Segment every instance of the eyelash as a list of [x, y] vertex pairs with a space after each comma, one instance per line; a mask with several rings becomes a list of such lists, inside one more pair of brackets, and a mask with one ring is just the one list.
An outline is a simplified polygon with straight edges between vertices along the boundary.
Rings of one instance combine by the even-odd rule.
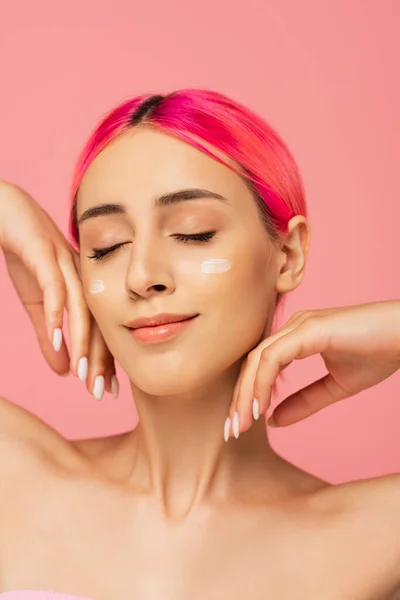
[[[191, 235], [187, 234], [176, 234], [172, 237], [178, 238], [179, 241], [186, 243], [191, 242], [195, 242], [204, 243], [210, 241], [215, 235], [217, 231], [209, 231]], [[121, 243], [107, 248], [93, 250], [93, 255], [87, 257], [90, 259], [98, 261], [110, 254], [120, 247], [125, 245]]]

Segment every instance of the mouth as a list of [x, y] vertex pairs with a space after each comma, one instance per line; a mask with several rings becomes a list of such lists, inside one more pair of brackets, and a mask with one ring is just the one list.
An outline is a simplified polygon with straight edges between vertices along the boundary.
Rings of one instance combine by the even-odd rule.
[[187, 329], [191, 322], [195, 320], [200, 315], [194, 315], [179, 320], [166, 322], [156, 325], [146, 325], [138, 327], [130, 327], [128, 328], [131, 334], [134, 338], [136, 340], [143, 343], [157, 343], [169, 340], [175, 337], [180, 333]]

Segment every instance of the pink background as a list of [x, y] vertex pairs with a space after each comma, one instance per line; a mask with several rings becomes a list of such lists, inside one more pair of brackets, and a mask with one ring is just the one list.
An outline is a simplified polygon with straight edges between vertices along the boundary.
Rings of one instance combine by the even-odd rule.
[[[398, 239], [400, 174], [399, 164], [400, 107], [399, 42], [400, 3], [395, 0], [301, 0], [228, 2], [175, 0], [146, 3], [121, 0], [59, 3], [48, 0], [4, 2], [0, 3], [0, 140], [0, 178], [17, 182], [38, 199], [66, 234], [68, 211], [67, 195], [74, 161], [84, 141], [103, 113], [128, 96], [146, 91], [163, 92], [186, 86], [207, 87], [224, 92], [260, 112], [280, 132], [292, 150], [302, 170], [308, 197], [313, 237], [306, 281], [288, 302], [285, 319], [297, 310], [400, 298], [400, 280]], [[400, 470], [400, 372], [387, 381], [351, 399], [331, 407], [297, 425], [270, 433], [275, 449], [296, 464], [336, 483]], [[39, 351], [32, 327], [19, 302], [0, 259], [1, 300], [0, 327], [1, 394], [35, 413], [71, 439], [103, 435], [130, 429], [137, 423], [127, 382], [121, 373], [121, 397], [116, 400], [108, 394], [99, 404], [76, 378], [60, 379], [49, 370]], [[319, 357], [314, 357], [289, 367], [281, 398], [325, 373]]]

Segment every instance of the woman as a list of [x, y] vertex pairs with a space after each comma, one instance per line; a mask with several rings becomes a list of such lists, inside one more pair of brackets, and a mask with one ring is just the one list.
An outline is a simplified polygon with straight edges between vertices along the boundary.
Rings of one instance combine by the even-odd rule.
[[[118, 395], [113, 357], [129, 377], [140, 421], [135, 431], [98, 440], [68, 441], [39, 419], [3, 398], [0, 408], [1, 480], [0, 506], [0, 591], [10, 600], [16, 590], [53, 591], [55, 600], [70, 594], [95, 600], [231, 598], [371, 599], [392, 598], [400, 584], [400, 483], [397, 475], [333, 487], [288, 463], [271, 450], [260, 414], [267, 414], [271, 391], [281, 370], [294, 359], [321, 352], [329, 372], [327, 377], [286, 400], [274, 413], [275, 425], [287, 425], [390, 376], [400, 367], [400, 302], [391, 302], [298, 314], [271, 336], [277, 305], [303, 278], [309, 243], [309, 229], [301, 180], [294, 160], [276, 133], [251, 111], [219, 94], [201, 90], [182, 90], [169, 95], [134, 98], [112, 111], [94, 133], [78, 162], [72, 190], [71, 231], [77, 252], [64, 238], [49, 217], [25, 191], [4, 181], [0, 189], [0, 239], [10, 276], [34, 324], [42, 350], [51, 367], [61, 375], [71, 370], [99, 400], [106, 390]], [[71, 346], [69, 357], [62, 335], [64, 305], [69, 311]], [[33, 598], [35, 592], [23, 591], [20, 598]]]

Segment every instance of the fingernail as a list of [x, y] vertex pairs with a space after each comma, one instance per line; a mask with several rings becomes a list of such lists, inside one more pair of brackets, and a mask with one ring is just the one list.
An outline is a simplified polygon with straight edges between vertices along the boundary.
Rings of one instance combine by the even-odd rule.
[[55, 328], [53, 334], [53, 346], [55, 351], [58, 352], [60, 349], [62, 345], [62, 330], [59, 328]]
[[233, 419], [233, 432], [236, 439], [238, 439], [239, 435], [239, 416], [238, 412], [235, 412]]
[[270, 427], [277, 427], [277, 426], [273, 418], [273, 416], [270, 416], [267, 422]]
[[225, 422], [224, 427], [224, 438], [225, 442], [227, 442], [229, 438], [230, 429], [231, 425], [231, 421], [230, 417], [228, 417]]
[[111, 389], [112, 395], [116, 398], [117, 398], [119, 391], [119, 383], [117, 378], [114, 374], [111, 378]]
[[253, 416], [255, 420], [258, 420], [259, 416], [259, 403], [257, 399], [255, 398], [254, 397], [253, 404]]
[[97, 400], [101, 400], [103, 396], [104, 392], [105, 383], [104, 376], [96, 376], [93, 391], [93, 395]]
[[82, 381], [86, 381], [87, 376], [88, 372], [88, 361], [87, 357], [82, 357], [79, 359], [77, 372], [78, 374], [78, 378]]

